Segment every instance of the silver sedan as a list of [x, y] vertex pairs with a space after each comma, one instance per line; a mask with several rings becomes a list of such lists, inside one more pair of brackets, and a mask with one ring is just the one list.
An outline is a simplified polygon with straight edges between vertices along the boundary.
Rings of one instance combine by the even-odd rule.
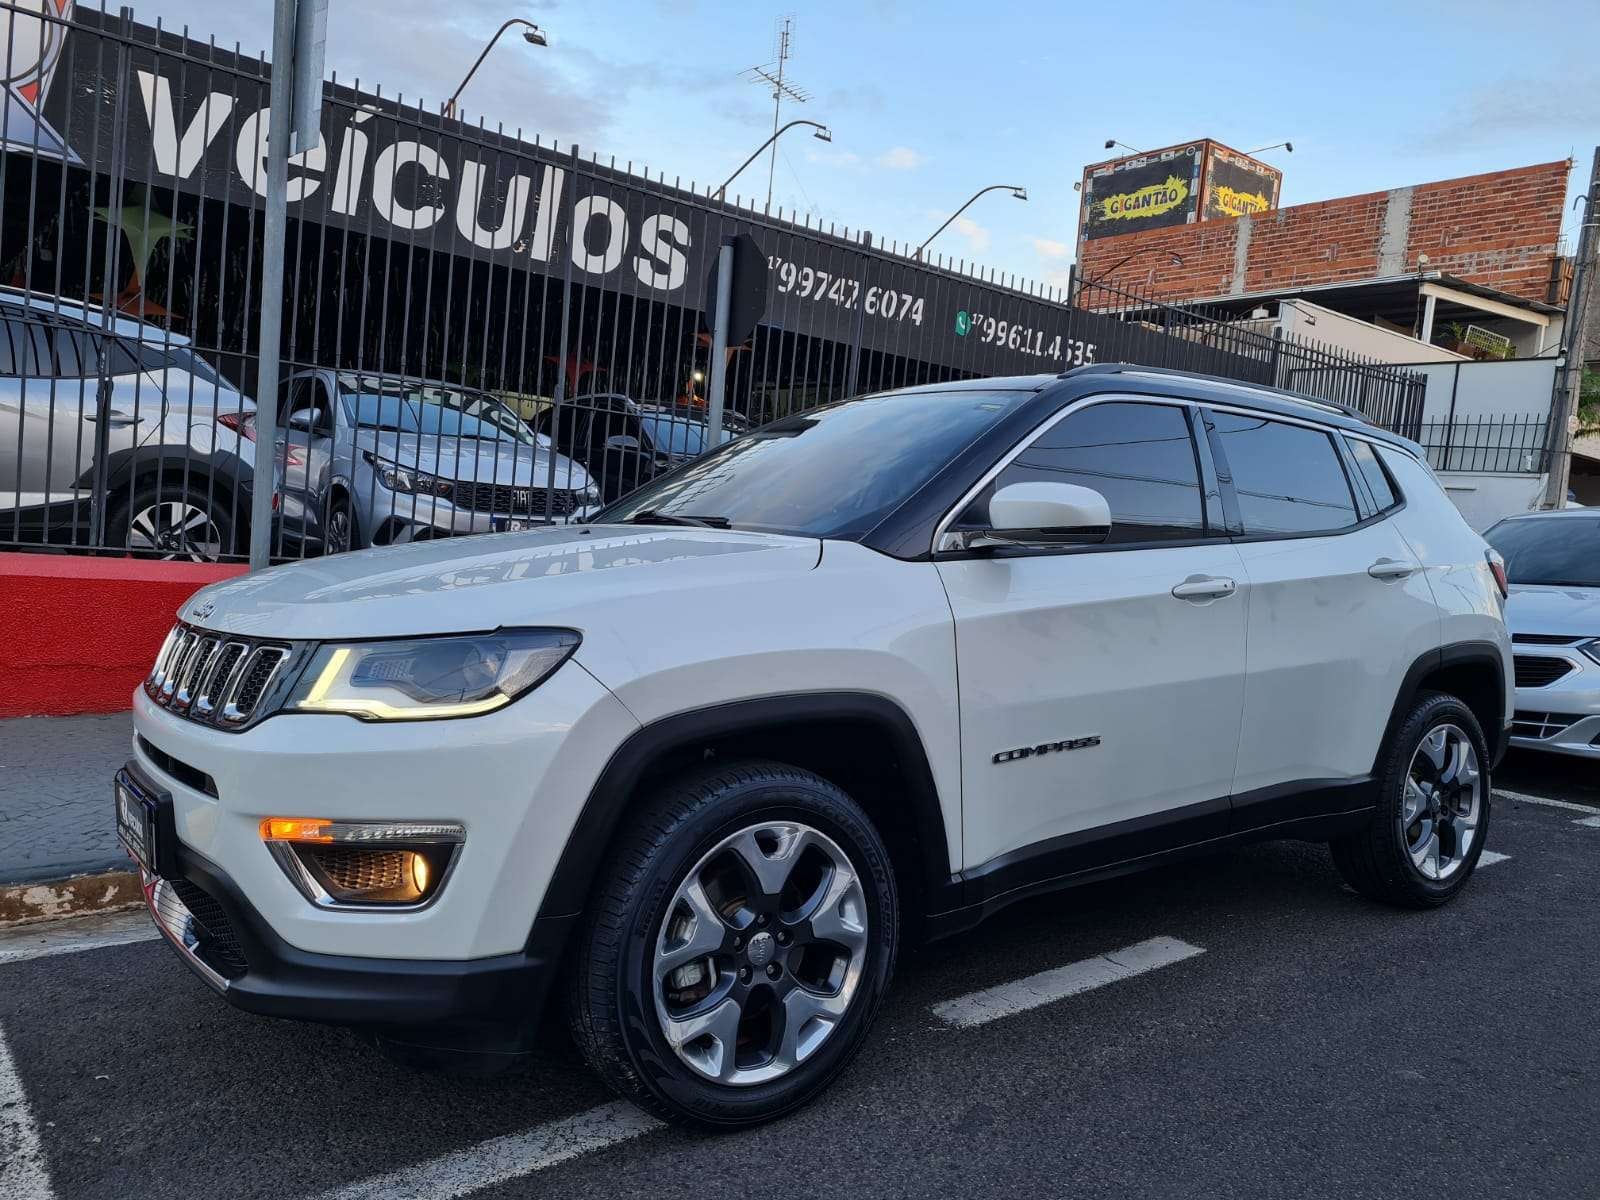
[[1511, 744], [1538, 750], [1600, 759], [1600, 509], [1573, 509], [1507, 518], [1484, 535], [1505, 560], [1510, 589], [1506, 619], [1515, 646], [1516, 708]]

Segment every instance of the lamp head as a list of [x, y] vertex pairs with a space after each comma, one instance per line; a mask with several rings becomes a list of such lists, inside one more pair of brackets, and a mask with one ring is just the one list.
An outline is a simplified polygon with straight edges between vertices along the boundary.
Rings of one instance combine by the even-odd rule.
[[1113, 149], [1116, 145], [1115, 139], [1107, 139], [1104, 144], [1104, 148], [1108, 150]]
[[1016, 187], [1012, 189], [1012, 195], [1019, 200], [1026, 201], [1028, 197], [1026, 189], [1021, 187]]
[[548, 46], [547, 34], [536, 26], [532, 26], [523, 30], [523, 36], [526, 42], [533, 45], [543, 47]]
[[819, 126], [815, 131], [813, 135], [816, 139], [830, 144], [832, 140], [831, 130], [825, 126]]

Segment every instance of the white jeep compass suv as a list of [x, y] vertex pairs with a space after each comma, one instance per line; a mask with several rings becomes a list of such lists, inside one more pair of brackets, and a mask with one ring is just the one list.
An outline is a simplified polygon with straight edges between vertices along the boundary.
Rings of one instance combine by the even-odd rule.
[[1489, 831], [1490, 781], [1512, 718], [1511, 656], [1498, 560], [1456, 512], [1412, 444], [1330, 405], [1240, 384], [1142, 368], [1096, 365], [1056, 377], [979, 380], [867, 396], [775, 422], [657, 478], [582, 525], [387, 548], [275, 568], [208, 588], [189, 602], [136, 702], [133, 756], [116, 783], [121, 835], [144, 868], [154, 919], [192, 969], [240, 1009], [371, 1028], [392, 1044], [498, 1053], [528, 1049], [553, 988], [589, 1061], [615, 1088], [656, 1113], [713, 1128], [779, 1116], [819, 1093], [863, 1045], [904, 939], [948, 936], [1022, 897], [1246, 839], [1321, 840], [1359, 892], [1404, 907], [1440, 905], [1467, 884]]

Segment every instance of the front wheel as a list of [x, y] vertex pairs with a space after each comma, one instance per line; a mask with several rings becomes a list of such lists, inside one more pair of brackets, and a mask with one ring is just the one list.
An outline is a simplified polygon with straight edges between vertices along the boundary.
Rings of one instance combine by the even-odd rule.
[[1423, 695], [1401, 725], [1380, 766], [1378, 804], [1369, 828], [1330, 843], [1334, 862], [1348, 883], [1365, 896], [1402, 907], [1427, 908], [1443, 904], [1461, 890], [1477, 865], [1488, 830], [1491, 804], [1490, 760], [1482, 730], [1470, 709], [1453, 695], [1430, 693]]
[[865, 813], [840, 788], [808, 772], [776, 763], [751, 762], [706, 769], [671, 784], [631, 823], [633, 831], [611, 859], [617, 865], [596, 896], [574, 975], [572, 1022], [576, 1040], [594, 1069], [619, 1093], [666, 1119], [713, 1130], [748, 1126], [789, 1112], [818, 1095], [857, 1054], [887, 988], [897, 948], [899, 918], [895, 885], [887, 849]]

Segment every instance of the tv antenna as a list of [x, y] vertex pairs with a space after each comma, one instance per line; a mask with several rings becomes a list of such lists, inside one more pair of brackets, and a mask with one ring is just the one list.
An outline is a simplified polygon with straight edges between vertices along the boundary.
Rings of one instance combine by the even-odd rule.
[[785, 98], [798, 103], [805, 103], [811, 98], [810, 93], [786, 77], [786, 68], [793, 51], [793, 34], [794, 20], [792, 16], [783, 16], [776, 22], [775, 41], [775, 61], [752, 67], [741, 73], [742, 77], [765, 87], [770, 87], [774, 105], [773, 130], [774, 139], [769, 160], [769, 178], [766, 208], [771, 209], [777, 147], [776, 138], [781, 117], [781, 106]]

